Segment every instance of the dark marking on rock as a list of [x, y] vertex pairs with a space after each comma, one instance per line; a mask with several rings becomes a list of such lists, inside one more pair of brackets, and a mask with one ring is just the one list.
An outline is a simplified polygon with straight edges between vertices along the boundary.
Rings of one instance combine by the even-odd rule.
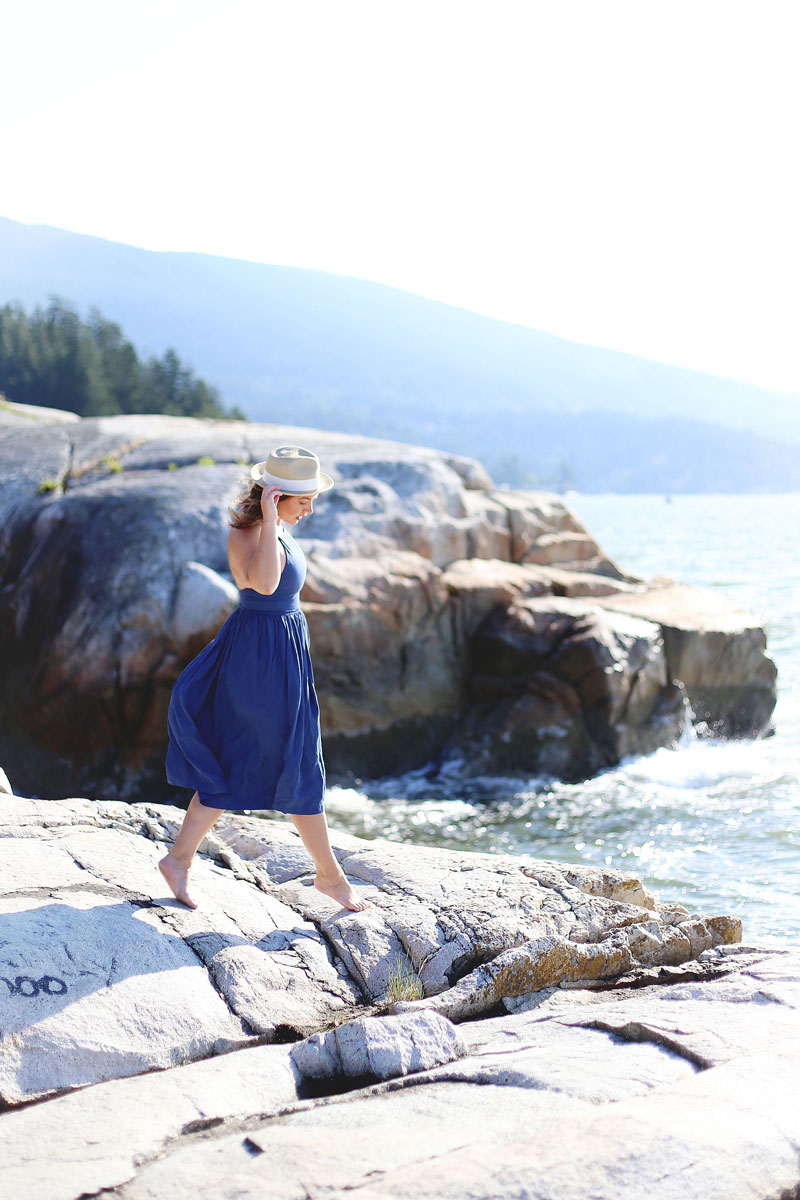
[[47, 995], [64, 995], [68, 990], [68, 986], [64, 980], [48, 975], [44, 975], [37, 979], [33, 977], [24, 975], [17, 975], [13, 981], [7, 977], [0, 976], [2, 980], [8, 987], [10, 995], [18, 995], [30, 998], [36, 997], [42, 992]]
[[186, 1135], [204, 1131], [218, 1126], [224, 1123], [224, 1117], [210, 1117], [208, 1118], [199, 1118], [188, 1122], [183, 1125], [180, 1130], [180, 1135]]

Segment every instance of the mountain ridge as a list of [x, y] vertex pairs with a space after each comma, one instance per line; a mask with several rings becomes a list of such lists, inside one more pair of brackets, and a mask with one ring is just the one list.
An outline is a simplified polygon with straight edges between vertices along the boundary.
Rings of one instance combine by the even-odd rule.
[[[654, 489], [669, 489], [672, 475], [684, 481], [675, 490], [702, 489], [714, 451], [709, 427], [735, 432], [730, 476], [712, 463], [712, 491], [728, 482], [731, 490], [794, 490], [800, 479], [784, 452], [786, 442], [800, 443], [800, 404], [791, 395], [601, 347], [594, 347], [381, 284], [308, 268], [275, 266], [189, 251], [150, 251], [88, 235], [0, 219], [0, 302], [44, 303], [54, 293], [82, 307], [95, 305], [139, 346], [154, 353], [173, 345], [197, 370], [252, 419], [349, 429], [432, 445], [482, 458], [493, 475], [501, 458], [521, 457], [510, 483], [553, 482], [553, 473], [586, 490], [615, 490], [614, 478], [583, 468], [577, 478], [572, 458], [585, 464], [592, 457], [581, 432], [584, 414], [608, 411], [606, 462], [631, 455], [643, 443], [642, 430], [629, 434], [637, 422], [653, 420], [654, 457], [669, 459]], [[558, 426], [564, 435], [557, 453], [537, 439], [537, 422]], [[740, 474], [752, 438], [758, 470]], [[638, 473], [637, 488], [654, 477], [648, 460]], [[664, 442], [664, 421], [676, 423]], [[633, 486], [629, 471], [620, 491]], [[700, 424], [694, 438], [687, 425]]]

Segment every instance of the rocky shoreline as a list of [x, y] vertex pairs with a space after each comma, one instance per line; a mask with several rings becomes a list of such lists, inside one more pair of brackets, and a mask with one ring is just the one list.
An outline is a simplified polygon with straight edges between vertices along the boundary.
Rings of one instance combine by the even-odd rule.
[[743, 945], [741, 923], [729, 914], [701, 914], [655, 900], [641, 880], [628, 873], [518, 857], [438, 850], [332, 832], [333, 846], [353, 886], [369, 893], [372, 908], [346, 911], [312, 887], [312, 864], [294, 830], [282, 819], [225, 815], [203, 843], [194, 868], [201, 907], [191, 911], [167, 895], [156, 864], [183, 818], [176, 806], [84, 799], [44, 800], [0, 795], [0, 883], [3, 931], [0, 952], [0, 1152], [8, 1194], [72, 1200], [101, 1192], [127, 1198], [178, 1195], [292, 1198], [396, 1196], [632, 1200], [697, 1196], [747, 1200], [800, 1195], [800, 953], [793, 947]]
[[301, 533], [310, 571], [301, 601], [309, 620], [330, 780], [430, 764], [460, 778], [496, 772], [580, 777], [675, 741], [690, 718], [723, 737], [769, 731], [776, 672], [755, 618], [696, 588], [630, 576], [612, 562], [558, 496], [496, 488], [478, 463], [417, 447], [287, 427], [148, 416], [90, 419], [0, 405], [0, 757], [19, 796], [0, 770], [0, 1157], [9, 1194], [69, 1200], [106, 1193], [130, 1200], [173, 1195], [344, 1200], [345, 1196], [557, 1200], [785, 1199], [800, 1196], [800, 952], [790, 945], [748, 945], [736, 914], [696, 912], [655, 898], [635, 874], [534, 858], [413, 846], [330, 831], [333, 847], [351, 883], [373, 902], [365, 911], [343, 910], [313, 887], [312, 864], [291, 824], [279, 816], [224, 815], [201, 844], [193, 874], [201, 907], [192, 911], [167, 894], [157, 864], [184, 817], [163, 776], [167, 703], [176, 674], [211, 638], [239, 600], [225, 560], [226, 514], [246, 465], [283, 440], [311, 444], [338, 483]]
[[453, 777], [490, 773], [585, 778], [632, 755], [674, 743], [689, 718], [720, 736], [750, 736], [767, 731], [776, 696], [776, 671], [757, 620], [711, 593], [665, 580], [638, 580], [614, 564], [558, 496], [496, 488], [479, 463], [424, 448], [308, 429], [158, 416], [79, 417], [64, 412], [3, 405], [0, 412], [0, 636], [8, 649], [0, 684], [0, 754], [20, 790], [51, 796], [85, 793], [121, 800], [178, 800], [163, 775], [167, 709], [173, 680], [239, 603], [226, 559], [227, 509], [249, 464], [282, 440], [312, 444], [337, 482], [300, 532], [310, 571], [301, 599], [308, 619], [322, 716], [325, 759], [331, 782], [379, 776], [429, 764]]

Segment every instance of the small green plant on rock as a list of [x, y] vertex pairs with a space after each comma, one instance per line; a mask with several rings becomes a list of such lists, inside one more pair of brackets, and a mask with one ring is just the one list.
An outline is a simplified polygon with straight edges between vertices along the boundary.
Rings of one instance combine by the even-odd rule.
[[58, 479], [50, 478], [46, 478], [40, 482], [38, 489], [39, 494], [44, 494], [56, 490], [60, 487], [60, 482]]
[[123, 471], [123, 466], [115, 454], [111, 454], [104, 456], [103, 461], [110, 473], [117, 473]]
[[415, 1000], [424, 997], [424, 985], [409, 959], [397, 958], [390, 970], [387, 991], [387, 998], [394, 1002], [402, 1000]]
[[26, 412], [23, 408], [8, 401], [4, 394], [0, 394], [0, 408], [13, 413], [18, 417], [23, 417], [28, 420], [35, 422], [41, 418], [34, 412]]
[[203, 456], [197, 459], [197, 465], [201, 465], [208, 466], [215, 465], [215, 461], [213, 457], [209, 456]]
[[167, 469], [171, 471], [176, 470], [177, 468], [177, 463], [174, 461], [170, 461], [168, 464]]

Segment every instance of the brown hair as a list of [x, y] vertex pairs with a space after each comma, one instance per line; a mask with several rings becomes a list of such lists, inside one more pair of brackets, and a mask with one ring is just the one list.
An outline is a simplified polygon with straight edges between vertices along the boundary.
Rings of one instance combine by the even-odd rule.
[[261, 497], [263, 490], [263, 484], [256, 480], [248, 479], [242, 483], [241, 489], [233, 505], [228, 507], [230, 519], [228, 524], [233, 528], [249, 528], [262, 521]]
[[[230, 516], [229, 525], [234, 528], [249, 528], [261, 522], [263, 518], [263, 514], [261, 506], [261, 498], [263, 491], [263, 484], [256, 480], [248, 479], [242, 482], [240, 491], [233, 505], [227, 507]], [[285, 499], [292, 498], [293, 494], [287, 493], [281, 493], [278, 498], [279, 502]]]

